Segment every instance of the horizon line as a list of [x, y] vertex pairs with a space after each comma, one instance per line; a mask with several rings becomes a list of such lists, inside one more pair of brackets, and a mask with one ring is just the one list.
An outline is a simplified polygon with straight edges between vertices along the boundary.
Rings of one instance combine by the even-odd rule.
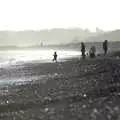
[[91, 32], [96, 32], [96, 30], [97, 28], [102, 31], [104, 32], [108, 32], [113, 31], [120, 30], [120, 27], [118, 30], [118, 28], [110, 30], [105, 30], [98, 27], [95, 28], [95, 30], [92, 30], [89, 28], [76, 27], [78, 26], [74, 27], [58, 27], [54, 28], [56, 27], [52, 28], [48, 28], [34, 29], [21, 29], [17, 30], [13, 29], [0, 29], [0, 31], [8, 31], [13, 32], [26, 31], [39, 31], [48, 30], [61, 29], [76, 29], [87, 30]]

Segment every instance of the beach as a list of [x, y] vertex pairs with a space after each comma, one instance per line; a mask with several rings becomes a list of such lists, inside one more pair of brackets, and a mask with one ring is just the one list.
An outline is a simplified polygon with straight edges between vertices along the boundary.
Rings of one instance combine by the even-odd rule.
[[[19, 82], [15, 82], [11, 84], [6, 84], [0, 88], [0, 119], [3, 120], [44, 120], [79, 120], [77, 119], [84, 120], [120, 120], [120, 92], [119, 94], [120, 88], [120, 60], [115, 57], [98, 57], [94, 59], [88, 59], [90, 58], [84, 60], [79, 58], [74, 58], [64, 62], [50, 63], [28, 63], [24, 64], [24, 67], [19, 66], [19, 67], [12, 68], [8, 71], [4, 69], [1, 69], [1, 75], [6, 72], [10, 76], [14, 77], [14, 75], [18, 71], [23, 74], [18, 74], [18, 77], [22, 76], [28, 77], [29, 81]], [[37, 78], [34, 76], [39, 76]]]

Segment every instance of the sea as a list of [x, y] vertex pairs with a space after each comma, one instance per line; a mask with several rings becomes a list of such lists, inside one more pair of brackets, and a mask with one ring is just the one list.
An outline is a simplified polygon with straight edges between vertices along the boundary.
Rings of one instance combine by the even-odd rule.
[[62, 61], [75, 57], [80, 56], [81, 52], [80, 54], [80, 51], [64, 50], [56, 50], [52, 49], [46, 50], [38, 50], [40, 49], [36, 50], [36, 49], [34, 50], [1, 50], [0, 53], [0, 67], [2, 67], [18, 64], [22, 64], [31, 62], [35, 63], [33, 62], [45, 63], [52, 62], [54, 52], [56, 51], [58, 56], [58, 61]]
[[[28, 64], [33, 64], [33, 65], [37, 63], [41, 64], [44, 63], [53, 63], [53, 55], [56, 50], [58, 57], [58, 63], [66, 61], [72, 58], [79, 57], [80, 57], [81, 53], [80, 51], [66, 50], [61, 50], [49, 49], [43, 50], [39, 49], [19, 50], [12, 50], [8, 49], [6, 50], [1, 50], [0, 53], [0, 86], [12, 84], [17, 84], [22, 83], [26, 81], [29, 81], [37, 79], [37, 80], [45, 76], [43, 75], [37, 76], [35, 75], [29, 76], [33, 71], [30, 70], [31, 69], [29, 66], [29, 70], [27, 70], [24, 69], [25, 65]], [[31, 73], [29, 73], [30, 71]]]

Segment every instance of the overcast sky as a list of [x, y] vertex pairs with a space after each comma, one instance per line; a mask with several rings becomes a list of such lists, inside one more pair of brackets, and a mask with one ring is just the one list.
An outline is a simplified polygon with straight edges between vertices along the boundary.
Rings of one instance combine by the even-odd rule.
[[91, 30], [95, 30], [96, 26], [104, 30], [109, 30], [120, 29], [120, 17], [119, 13], [120, 9], [120, 0], [0, 0], [0, 30], [26, 30], [31, 29], [36, 30], [48, 28], [60, 28], [75, 27], [88, 28]]

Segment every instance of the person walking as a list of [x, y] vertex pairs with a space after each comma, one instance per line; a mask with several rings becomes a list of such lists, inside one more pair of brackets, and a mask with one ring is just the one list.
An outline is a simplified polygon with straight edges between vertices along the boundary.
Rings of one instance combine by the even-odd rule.
[[104, 55], [106, 55], [108, 50], [108, 41], [106, 39], [103, 43], [103, 45]]
[[82, 41], [81, 45], [81, 49], [82, 57], [85, 58], [86, 54], [85, 56], [86, 47], [85, 49], [85, 45]]
[[56, 51], [55, 53], [54, 51], [53, 60], [53, 61], [57, 62], [57, 56], [58, 56]]

